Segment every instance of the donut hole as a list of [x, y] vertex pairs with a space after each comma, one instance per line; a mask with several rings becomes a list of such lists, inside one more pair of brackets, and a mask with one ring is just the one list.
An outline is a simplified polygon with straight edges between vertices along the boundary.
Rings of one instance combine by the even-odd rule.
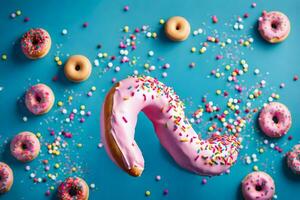
[[276, 124], [280, 123], [279, 122], [279, 120], [277, 116], [273, 116], [272, 121]]
[[80, 65], [76, 65], [75, 68], [76, 71], [80, 71], [81, 67]]
[[40, 103], [42, 99], [40, 96], [36, 95], [35, 98], [36, 101]]
[[78, 192], [79, 191], [75, 188], [77, 187], [71, 187], [68, 192], [71, 197], [77, 196]]
[[273, 21], [271, 24], [272, 29], [276, 29], [274, 30], [278, 29], [279, 25], [279, 23], [277, 21]]
[[22, 149], [25, 150], [28, 148], [27, 144], [26, 143], [22, 143], [21, 146]]
[[0, 176], [0, 182], [2, 180], [2, 176]]
[[177, 31], [181, 29], [181, 24], [177, 24], [175, 28]]
[[35, 46], [36, 44], [37, 46], [39, 42], [37, 38], [33, 38], [32, 40], [32, 44]]
[[258, 183], [255, 187], [255, 190], [259, 192], [263, 190], [263, 186], [259, 184]]

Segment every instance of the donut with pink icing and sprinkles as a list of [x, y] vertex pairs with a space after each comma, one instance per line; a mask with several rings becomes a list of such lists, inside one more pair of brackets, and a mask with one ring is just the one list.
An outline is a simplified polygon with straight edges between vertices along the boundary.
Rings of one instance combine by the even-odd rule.
[[58, 188], [58, 199], [61, 200], [87, 200], [89, 197], [89, 188], [84, 180], [78, 177], [69, 177], [63, 182], [62, 182]]
[[258, 29], [262, 37], [267, 41], [271, 43], [277, 43], [282, 41], [286, 39], [288, 36], [290, 32], [291, 27], [290, 22], [287, 16], [281, 12], [275, 11], [268, 12], [264, 11], [259, 19], [259, 22]]
[[10, 190], [13, 183], [13, 173], [10, 167], [6, 164], [2, 162], [0, 162], [0, 194], [2, 194], [8, 192]]
[[33, 160], [38, 156], [40, 149], [40, 143], [37, 137], [33, 133], [26, 131], [24, 132], [22, 132], [16, 135], [11, 142], [10, 145], [11, 154], [18, 160], [22, 162], [28, 162]]
[[37, 84], [35, 85], [30, 87], [27, 92], [25, 96], [25, 104], [29, 111], [35, 115], [39, 115], [47, 113], [52, 107], [54, 103], [55, 98], [52, 90], [47, 85], [43, 84]]
[[242, 192], [245, 200], [270, 200], [272, 199], [275, 192], [275, 185], [274, 181], [271, 176], [264, 172], [252, 172], [246, 176], [242, 182]]
[[296, 174], [300, 175], [300, 144], [298, 144], [294, 146], [291, 151], [287, 153], [287, 163], [290, 169]]
[[286, 134], [290, 128], [291, 126], [292, 121], [291, 114], [287, 107], [284, 105], [280, 103], [276, 102], [272, 102], [272, 103], [266, 105], [261, 111], [259, 115], [259, 119], [258, 119], [260, 127], [263, 132], [270, 137], [280, 137]]
[[49, 51], [51, 47], [51, 38], [48, 32], [45, 30], [41, 28], [33, 28], [35, 29], [31, 29], [24, 34], [21, 40], [21, 46], [22, 50], [26, 57], [30, 58], [31, 59], [38, 59], [44, 57]]

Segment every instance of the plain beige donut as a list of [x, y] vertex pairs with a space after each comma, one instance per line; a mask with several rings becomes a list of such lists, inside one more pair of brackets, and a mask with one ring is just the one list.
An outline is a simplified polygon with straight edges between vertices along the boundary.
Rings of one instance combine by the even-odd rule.
[[189, 36], [190, 32], [190, 25], [188, 21], [184, 18], [179, 16], [177, 16], [169, 18], [165, 25], [165, 32], [168, 38], [174, 41], [184, 41]]
[[64, 67], [64, 72], [66, 77], [71, 81], [76, 82], [80, 82], [84, 81], [89, 78], [89, 77], [91, 73], [92, 67], [90, 62], [89, 59], [84, 56], [80, 55], [74, 55], [70, 57]]

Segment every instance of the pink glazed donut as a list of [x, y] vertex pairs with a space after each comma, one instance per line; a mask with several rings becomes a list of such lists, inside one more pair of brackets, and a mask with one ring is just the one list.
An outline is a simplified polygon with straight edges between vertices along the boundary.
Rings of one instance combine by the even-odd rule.
[[218, 175], [229, 169], [236, 161], [240, 147], [240, 143], [236, 135], [232, 135], [226, 134], [222, 135], [214, 134], [208, 139], [201, 139], [189, 123], [184, 113], [184, 105], [172, 88], [168, 87], [154, 78], [147, 76], [141, 76], [137, 77], [130, 77], [119, 82], [108, 92], [102, 108], [101, 117], [101, 122], [102, 140], [109, 155], [114, 162], [121, 168], [129, 174], [133, 176], [140, 176], [144, 169], [144, 159], [140, 150], [134, 138], [135, 128], [139, 112], [143, 111], [152, 122], [156, 133], [162, 145], [180, 166], [194, 173], [204, 175]]
[[245, 199], [246, 200], [272, 200], [273, 196], [275, 192], [275, 185], [273, 180], [271, 176], [270, 177], [267, 173], [261, 172], [252, 172], [246, 176], [242, 182], [242, 192]]
[[10, 167], [6, 164], [2, 162], [0, 162], [0, 194], [1, 194], [5, 193], [9, 191], [13, 183], [13, 173]]
[[33, 160], [38, 156], [40, 149], [40, 143], [38, 139], [33, 133], [25, 131], [26, 132], [22, 132], [16, 135], [11, 142], [10, 147], [11, 152], [14, 157], [18, 160], [24, 162], [28, 162]]
[[259, 19], [259, 24], [258, 29], [262, 37], [267, 41], [271, 43], [277, 43], [282, 41], [288, 37], [290, 30], [290, 22], [287, 16], [284, 14], [280, 12], [274, 11], [268, 12], [264, 11]]
[[261, 111], [259, 115], [259, 123], [260, 127], [265, 134], [271, 137], [280, 137], [286, 134], [291, 126], [292, 121], [290, 112], [286, 106], [280, 103], [276, 102], [272, 102], [264, 107]]
[[290, 169], [296, 174], [300, 174], [300, 144], [298, 144], [293, 147], [292, 151], [288, 152], [287, 155], [287, 163]]
[[25, 98], [25, 104], [29, 111], [35, 115], [39, 115], [47, 113], [52, 107], [54, 103], [54, 99], [55, 99], [54, 95], [51, 89], [47, 85], [43, 84], [37, 84], [35, 85], [30, 87], [27, 92]]

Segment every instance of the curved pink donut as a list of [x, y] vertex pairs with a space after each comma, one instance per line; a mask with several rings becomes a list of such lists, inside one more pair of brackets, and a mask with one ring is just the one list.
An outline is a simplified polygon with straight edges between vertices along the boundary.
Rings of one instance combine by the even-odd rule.
[[27, 132], [22, 132], [15, 136], [13, 139], [10, 144], [10, 149], [13, 156], [18, 160], [24, 162], [32, 161], [34, 159], [38, 156], [40, 149], [40, 143], [38, 139], [33, 133], [29, 132], [25, 131]]
[[273, 196], [275, 192], [275, 185], [273, 179], [267, 173], [261, 172], [252, 172], [246, 176], [242, 182], [242, 190], [245, 200], [272, 200]]
[[54, 95], [52, 91], [47, 85], [43, 84], [37, 84], [35, 85], [30, 87], [27, 92], [25, 98], [25, 104], [29, 111], [36, 115], [38, 115], [46, 113], [52, 108], [54, 101]]
[[144, 168], [144, 160], [140, 150], [134, 139], [135, 129], [139, 112], [143, 111], [153, 124], [157, 135], [162, 145], [180, 166], [194, 173], [204, 175], [218, 175], [230, 168], [236, 161], [238, 154], [240, 143], [235, 135], [212, 135], [208, 140], [201, 139], [191, 126], [185, 116], [184, 111], [184, 106], [172, 88], [166, 86], [154, 78], [146, 76], [140, 77], [130, 77], [119, 82], [119, 86], [115, 90], [113, 97], [113, 103], [110, 120], [106, 122], [104, 117], [111, 113], [104, 112], [107, 101], [103, 105], [101, 116], [101, 122], [102, 140], [104, 143], [107, 151], [113, 161], [117, 164], [116, 159], [112, 153], [113, 149], [107, 145], [108, 139], [105, 131], [108, 125], [111, 127], [108, 134], [112, 137], [120, 150], [122, 154], [122, 160], [127, 169], [139, 168], [141, 172]]
[[0, 162], [0, 194], [2, 194], [9, 191], [13, 183], [13, 173], [10, 167], [6, 164], [2, 162]]
[[293, 147], [292, 151], [288, 152], [287, 155], [287, 162], [290, 169], [296, 174], [300, 174], [300, 144], [298, 144]]
[[272, 102], [264, 107], [261, 111], [259, 115], [259, 123], [260, 127], [265, 134], [271, 137], [280, 137], [286, 134], [291, 126], [291, 116], [290, 112], [286, 106], [280, 103], [276, 102]]
[[264, 11], [259, 19], [259, 24], [258, 29], [262, 37], [266, 40], [272, 43], [280, 42], [281, 41], [285, 39], [288, 35], [290, 31], [290, 22], [287, 16], [280, 12], [274, 12], [276, 11], [268, 12]]

